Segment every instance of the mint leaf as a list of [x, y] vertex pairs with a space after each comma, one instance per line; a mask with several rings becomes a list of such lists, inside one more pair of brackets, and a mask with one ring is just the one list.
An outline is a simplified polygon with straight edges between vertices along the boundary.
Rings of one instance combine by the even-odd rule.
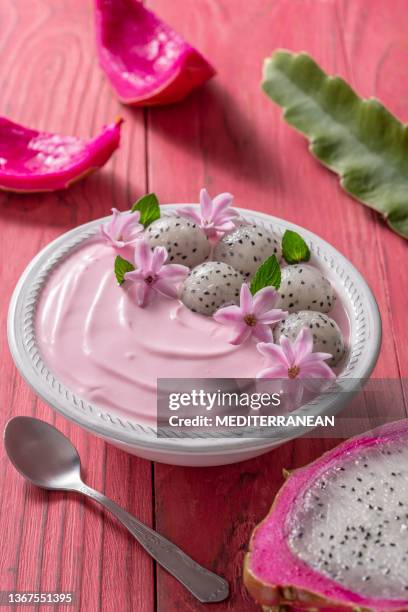
[[141, 215], [140, 218], [140, 223], [146, 227], [156, 220], [160, 218], [160, 209], [158, 200], [157, 196], [153, 193], [149, 193], [144, 196], [137, 201], [132, 207], [131, 212], [139, 211]]
[[308, 261], [310, 258], [310, 251], [304, 239], [297, 233], [290, 230], [286, 230], [283, 236], [282, 243], [282, 251], [285, 261], [289, 264], [295, 264], [304, 261]]
[[119, 285], [123, 284], [124, 278], [125, 273], [135, 270], [135, 267], [128, 261], [119, 256], [115, 257], [114, 270]]
[[251, 282], [250, 289], [252, 296], [261, 289], [268, 286], [274, 286], [277, 290], [280, 286], [281, 280], [281, 270], [277, 259], [275, 255], [272, 255], [262, 263], [256, 272]]

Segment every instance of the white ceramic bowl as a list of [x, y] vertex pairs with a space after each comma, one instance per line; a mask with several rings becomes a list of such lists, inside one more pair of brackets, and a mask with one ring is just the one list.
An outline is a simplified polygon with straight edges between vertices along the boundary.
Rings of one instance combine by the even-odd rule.
[[[52, 372], [42, 358], [37, 346], [34, 323], [37, 300], [50, 273], [74, 248], [94, 234], [102, 222], [106, 222], [107, 217], [80, 226], [64, 234], [44, 248], [31, 262], [17, 284], [10, 303], [8, 321], [8, 336], [10, 349], [16, 365], [25, 380], [43, 400], [60, 413], [96, 435], [129, 452], [148, 459], [179, 465], [204, 466], [233, 463], [259, 455], [304, 432], [287, 429], [268, 439], [240, 438], [218, 434], [211, 438], [157, 438], [155, 430], [136, 421], [130, 421], [82, 400], [55, 378]], [[278, 218], [252, 211], [240, 210], [242, 216], [265, 227], [272, 227], [279, 236], [287, 229], [295, 230], [302, 235], [310, 247], [312, 257], [334, 284], [339, 298], [346, 309], [350, 322], [350, 341], [340, 380], [347, 384], [349, 392], [359, 389], [359, 381], [367, 379], [375, 365], [378, 356], [381, 340], [381, 320], [374, 296], [363, 278], [347, 259], [325, 241], [307, 230]], [[336, 393], [331, 395], [323, 395], [299, 409], [302, 414], [321, 415], [338, 413], [351, 393]], [[173, 210], [176, 205], [166, 205], [162, 211]]]

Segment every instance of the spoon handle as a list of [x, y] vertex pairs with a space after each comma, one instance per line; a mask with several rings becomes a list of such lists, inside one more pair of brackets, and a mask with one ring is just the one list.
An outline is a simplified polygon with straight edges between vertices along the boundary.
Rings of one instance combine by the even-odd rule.
[[227, 581], [221, 577], [199, 565], [179, 548], [168, 540], [138, 520], [104, 495], [84, 484], [75, 489], [86, 495], [99, 503], [116, 516], [119, 521], [123, 524], [149, 554], [163, 567], [178, 580], [202, 603], [220, 602], [228, 597], [229, 589]]

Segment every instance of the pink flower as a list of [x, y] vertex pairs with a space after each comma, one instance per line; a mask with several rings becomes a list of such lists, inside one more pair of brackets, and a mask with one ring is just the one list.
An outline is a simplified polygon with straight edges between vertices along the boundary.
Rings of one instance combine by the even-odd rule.
[[190, 271], [188, 267], [176, 264], [163, 265], [168, 256], [166, 248], [162, 247], [155, 247], [153, 251], [148, 244], [143, 240], [137, 240], [134, 252], [134, 258], [135, 270], [126, 273], [123, 278], [127, 281], [134, 282], [136, 286], [136, 298], [139, 306], [145, 306], [154, 292], [157, 292], [171, 298], [177, 298], [178, 296], [176, 285], [184, 279]]
[[272, 362], [268, 367], [258, 373], [257, 378], [288, 378], [292, 379], [296, 378], [305, 379], [309, 378], [326, 379], [331, 379], [336, 377], [331, 369], [324, 361], [332, 357], [330, 353], [313, 352], [313, 336], [310, 328], [304, 327], [299, 333], [295, 341], [292, 342], [282, 334], [280, 338], [280, 345], [271, 343], [260, 342], [257, 346], [258, 351]]
[[131, 259], [133, 256], [133, 252], [136, 241], [142, 237], [144, 228], [140, 222], [140, 212], [136, 211], [130, 214], [118, 211], [116, 208], [112, 208], [112, 219], [100, 227], [101, 234], [104, 238], [106, 243], [113, 247], [117, 253], [126, 259]]
[[231, 205], [234, 197], [228, 193], [222, 193], [211, 199], [206, 189], [202, 189], [200, 193], [200, 213], [194, 207], [190, 206], [179, 207], [177, 211], [180, 216], [190, 219], [202, 229], [210, 239], [216, 240], [235, 227], [234, 219], [238, 216], [238, 212], [232, 209]]
[[265, 341], [272, 341], [272, 334], [270, 325], [286, 318], [287, 313], [279, 309], [272, 309], [278, 297], [277, 291], [272, 287], [265, 287], [252, 296], [249, 288], [247, 284], [243, 284], [241, 288], [240, 297], [240, 306], [233, 305], [221, 308], [214, 313], [213, 318], [219, 323], [232, 326], [236, 334], [230, 342], [236, 345], [242, 343], [252, 335], [258, 340]]

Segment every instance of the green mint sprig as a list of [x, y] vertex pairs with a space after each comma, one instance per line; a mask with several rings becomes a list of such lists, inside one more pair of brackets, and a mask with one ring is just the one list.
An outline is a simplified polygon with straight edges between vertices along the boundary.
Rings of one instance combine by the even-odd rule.
[[272, 286], [279, 290], [281, 279], [281, 271], [276, 255], [272, 255], [261, 264], [255, 274], [251, 282], [250, 289], [252, 296], [264, 287]]
[[282, 253], [285, 260], [288, 264], [296, 264], [305, 261], [309, 261], [310, 257], [310, 251], [304, 239], [297, 233], [290, 230], [286, 230], [282, 239]]
[[114, 269], [115, 275], [119, 285], [122, 285], [124, 281], [124, 275], [128, 272], [135, 270], [135, 267], [128, 261], [124, 259], [120, 256], [115, 257]]
[[160, 209], [159, 202], [157, 196], [153, 193], [148, 193], [139, 199], [132, 207], [131, 212], [140, 211], [140, 222], [146, 229], [151, 223], [160, 218]]

